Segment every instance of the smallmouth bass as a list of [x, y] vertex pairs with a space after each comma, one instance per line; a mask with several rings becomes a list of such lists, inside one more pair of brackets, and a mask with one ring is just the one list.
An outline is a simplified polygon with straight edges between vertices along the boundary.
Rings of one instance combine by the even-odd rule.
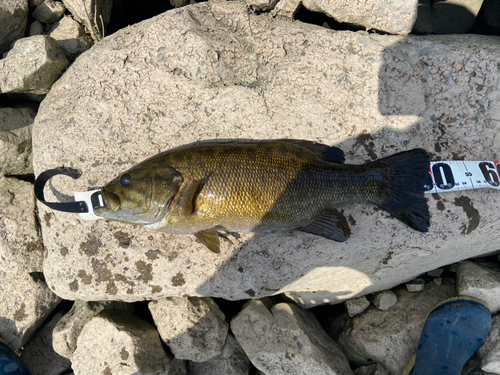
[[140, 163], [116, 177], [102, 188], [102, 195], [105, 206], [95, 209], [96, 215], [112, 220], [142, 225], [150, 229], [176, 234], [193, 234], [212, 251], [220, 252], [219, 236], [226, 238], [223, 232], [255, 232], [296, 229], [341, 242], [349, 237], [350, 229], [346, 219], [337, 209], [341, 203], [363, 201], [377, 205], [413, 229], [423, 232], [428, 230], [430, 218], [424, 194], [425, 179], [429, 169], [429, 157], [423, 148], [406, 151], [361, 165], [344, 165], [344, 153], [338, 148], [308, 141], [283, 139], [259, 141], [204, 141], [182, 146], [163, 152]]

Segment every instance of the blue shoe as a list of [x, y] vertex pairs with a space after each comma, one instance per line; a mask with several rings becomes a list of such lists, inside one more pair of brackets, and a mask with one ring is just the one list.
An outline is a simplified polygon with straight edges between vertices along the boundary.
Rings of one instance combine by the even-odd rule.
[[0, 340], [0, 375], [31, 375], [30, 371], [27, 368], [20, 358], [16, 354], [7, 344]]
[[421, 335], [413, 365], [410, 361], [403, 374], [415, 375], [460, 375], [465, 364], [484, 341], [490, 329], [491, 323], [491, 312], [482, 302], [468, 297], [458, 297], [443, 301], [439, 304], [429, 313]]

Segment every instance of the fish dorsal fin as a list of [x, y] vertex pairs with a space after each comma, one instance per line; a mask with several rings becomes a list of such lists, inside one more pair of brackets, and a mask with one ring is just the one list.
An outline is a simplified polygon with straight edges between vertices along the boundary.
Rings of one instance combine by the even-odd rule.
[[194, 234], [196, 238], [210, 250], [215, 253], [220, 253], [220, 243], [218, 231], [214, 228], [209, 228], [211, 229], [202, 230], [195, 233]]
[[338, 147], [330, 146], [315, 142], [306, 140], [280, 139], [279, 142], [283, 142], [292, 144], [306, 149], [316, 154], [324, 161], [334, 163], [338, 163], [342, 164], [345, 160], [344, 152]]
[[344, 215], [340, 212], [334, 209], [325, 210], [313, 223], [301, 228], [297, 228], [298, 230], [316, 235], [340, 242], [346, 241], [350, 235], [350, 228]]

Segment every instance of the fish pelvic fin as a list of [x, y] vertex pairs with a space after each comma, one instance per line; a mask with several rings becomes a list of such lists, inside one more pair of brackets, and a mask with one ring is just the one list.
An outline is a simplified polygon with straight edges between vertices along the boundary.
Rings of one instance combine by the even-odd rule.
[[313, 234], [339, 242], [343, 242], [347, 240], [351, 233], [350, 228], [344, 215], [340, 212], [334, 209], [328, 209], [321, 214], [317, 219], [310, 224], [297, 230]]
[[216, 228], [209, 228], [211, 229], [202, 230], [195, 233], [194, 232], [194, 236], [204, 245], [211, 251], [215, 253], [220, 253], [220, 245], [219, 234]]
[[371, 162], [387, 170], [387, 182], [381, 191], [381, 201], [373, 202], [396, 218], [410, 227], [421, 232], [427, 232], [430, 225], [430, 217], [427, 202], [424, 196], [424, 188], [426, 176], [429, 172], [429, 156], [425, 150], [419, 148], [403, 152]]

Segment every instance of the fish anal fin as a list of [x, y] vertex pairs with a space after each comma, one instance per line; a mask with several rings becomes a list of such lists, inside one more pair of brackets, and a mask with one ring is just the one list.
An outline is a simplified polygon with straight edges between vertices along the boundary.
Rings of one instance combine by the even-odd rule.
[[219, 235], [218, 231], [214, 228], [209, 228], [211, 229], [202, 230], [195, 233], [194, 232], [195, 237], [211, 251], [215, 253], [220, 253], [220, 244]]
[[325, 145], [323, 144], [305, 140], [284, 139], [280, 139], [277, 141], [295, 145], [306, 149], [318, 155], [320, 159], [326, 162], [336, 163], [343, 164], [345, 160], [344, 152], [338, 147]]
[[340, 242], [343, 242], [347, 240], [351, 233], [350, 228], [344, 215], [336, 209], [328, 209], [321, 214], [315, 221], [304, 227], [296, 229], [304, 232], [316, 235]]

